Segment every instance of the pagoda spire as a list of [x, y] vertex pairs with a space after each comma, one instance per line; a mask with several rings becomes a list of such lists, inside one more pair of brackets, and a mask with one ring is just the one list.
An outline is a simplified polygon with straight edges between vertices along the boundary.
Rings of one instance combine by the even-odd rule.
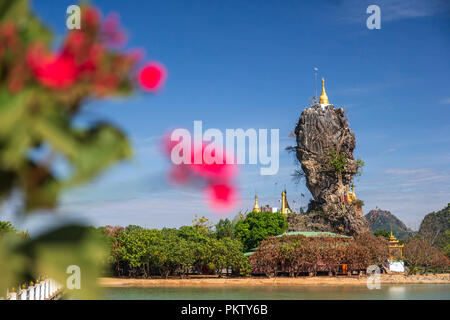
[[255, 194], [255, 200], [253, 210], [253, 212], [260, 212], [260, 207], [259, 209], [257, 194]]
[[320, 100], [319, 103], [325, 105], [326, 105], [330, 104], [326, 93], [325, 86], [325, 81], [323, 77], [322, 79], [322, 91], [320, 96]]

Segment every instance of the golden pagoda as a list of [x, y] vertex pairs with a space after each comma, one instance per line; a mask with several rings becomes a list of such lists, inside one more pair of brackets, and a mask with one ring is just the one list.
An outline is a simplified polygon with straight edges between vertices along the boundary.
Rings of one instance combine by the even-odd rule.
[[289, 212], [290, 213], [294, 212], [291, 210], [287, 201], [286, 194], [286, 190], [283, 190], [281, 196], [282, 194], [281, 205], [281, 213], [285, 214], [286, 216]]
[[318, 102], [322, 105], [328, 105], [330, 104], [325, 90], [325, 81], [323, 77], [322, 80], [322, 91], [320, 97], [320, 101]]
[[347, 198], [348, 203], [353, 203], [353, 201], [357, 200], [357, 197], [356, 197], [354, 184], [352, 184], [352, 191], [349, 190], [349, 186], [347, 184], [346, 188], [346, 192]]
[[400, 245], [399, 242], [393, 234], [391, 229], [391, 231], [388, 242], [389, 242], [389, 260], [391, 261], [395, 261], [402, 260], [402, 249], [404, 245]]
[[260, 208], [258, 204], [258, 199], [256, 193], [255, 196], [255, 200], [253, 210], [253, 212], [260, 212]]

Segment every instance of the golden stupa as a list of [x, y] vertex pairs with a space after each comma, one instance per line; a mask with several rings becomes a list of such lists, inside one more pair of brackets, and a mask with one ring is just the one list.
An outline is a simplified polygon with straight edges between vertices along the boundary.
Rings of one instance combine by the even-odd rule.
[[347, 184], [346, 188], [347, 200], [350, 204], [351, 203], [356, 200], [357, 200], [357, 197], [356, 197], [354, 184], [352, 184], [352, 191], [349, 190], [349, 186]]
[[326, 105], [330, 104], [325, 90], [325, 81], [323, 77], [322, 80], [322, 91], [320, 96], [320, 100], [319, 103], [325, 105]]
[[260, 209], [258, 203], [257, 195], [255, 193], [255, 201], [254, 205], [253, 212], [260, 212]]
[[286, 195], [286, 190], [283, 190], [281, 196], [282, 194], [281, 205], [281, 213], [285, 214], [286, 215], [293, 212], [289, 206]]

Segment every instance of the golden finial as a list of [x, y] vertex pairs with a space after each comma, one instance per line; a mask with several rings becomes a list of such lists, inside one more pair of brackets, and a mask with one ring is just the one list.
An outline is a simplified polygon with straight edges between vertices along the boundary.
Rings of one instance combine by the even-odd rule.
[[253, 212], [260, 212], [260, 209], [258, 203], [257, 195], [255, 193], [255, 201], [254, 205]]
[[325, 90], [325, 81], [323, 77], [322, 79], [322, 90], [319, 103], [321, 104], [325, 104], [326, 105], [330, 104]]

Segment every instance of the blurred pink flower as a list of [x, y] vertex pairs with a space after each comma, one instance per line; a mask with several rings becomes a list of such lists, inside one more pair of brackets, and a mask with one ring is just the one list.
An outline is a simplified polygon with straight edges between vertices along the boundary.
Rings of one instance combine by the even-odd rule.
[[43, 86], [55, 89], [60, 89], [67, 88], [75, 82], [79, 73], [79, 71], [75, 63], [74, 56], [68, 52], [65, 52], [58, 54], [47, 53], [42, 45], [35, 45], [30, 48], [27, 53], [27, 62], [34, 75]]
[[106, 44], [113, 47], [118, 47], [122, 46], [126, 43], [127, 39], [124, 33], [119, 27], [120, 23], [119, 22], [119, 15], [116, 13], [110, 13], [104, 20], [102, 24], [101, 30]]
[[222, 184], [211, 184], [206, 187], [206, 191], [209, 204], [213, 209], [220, 211], [226, 211], [232, 209], [235, 205], [237, 201], [237, 197], [235, 188], [232, 185], [224, 183]]
[[[169, 184], [176, 185], [188, 185], [196, 187], [200, 187], [204, 189], [206, 193], [206, 200], [213, 209], [218, 210], [227, 210], [232, 208], [237, 202], [237, 192], [230, 181], [238, 174], [238, 169], [236, 164], [227, 163], [226, 150], [222, 149], [223, 163], [206, 163], [204, 156], [204, 152], [208, 144], [204, 142], [201, 147], [194, 148], [192, 145], [189, 157], [191, 163], [182, 163], [178, 165], [171, 163], [168, 176]], [[179, 142], [170, 140], [170, 135], [166, 135], [163, 139], [162, 147], [165, 154], [170, 159], [172, 150]], [[195, 156], [202, 161], [198, 164], [194, 164]], [[215, 152], [213, 149], [210, 156], [215, 157]]]
[[144, 90], [153, 92], [158, 90], [164, 83], [167, 77], [167, 73], [164, 66], [158, 62], [152, 61], [142, 68], [138, 75], [138, 79], [141, 86]]

